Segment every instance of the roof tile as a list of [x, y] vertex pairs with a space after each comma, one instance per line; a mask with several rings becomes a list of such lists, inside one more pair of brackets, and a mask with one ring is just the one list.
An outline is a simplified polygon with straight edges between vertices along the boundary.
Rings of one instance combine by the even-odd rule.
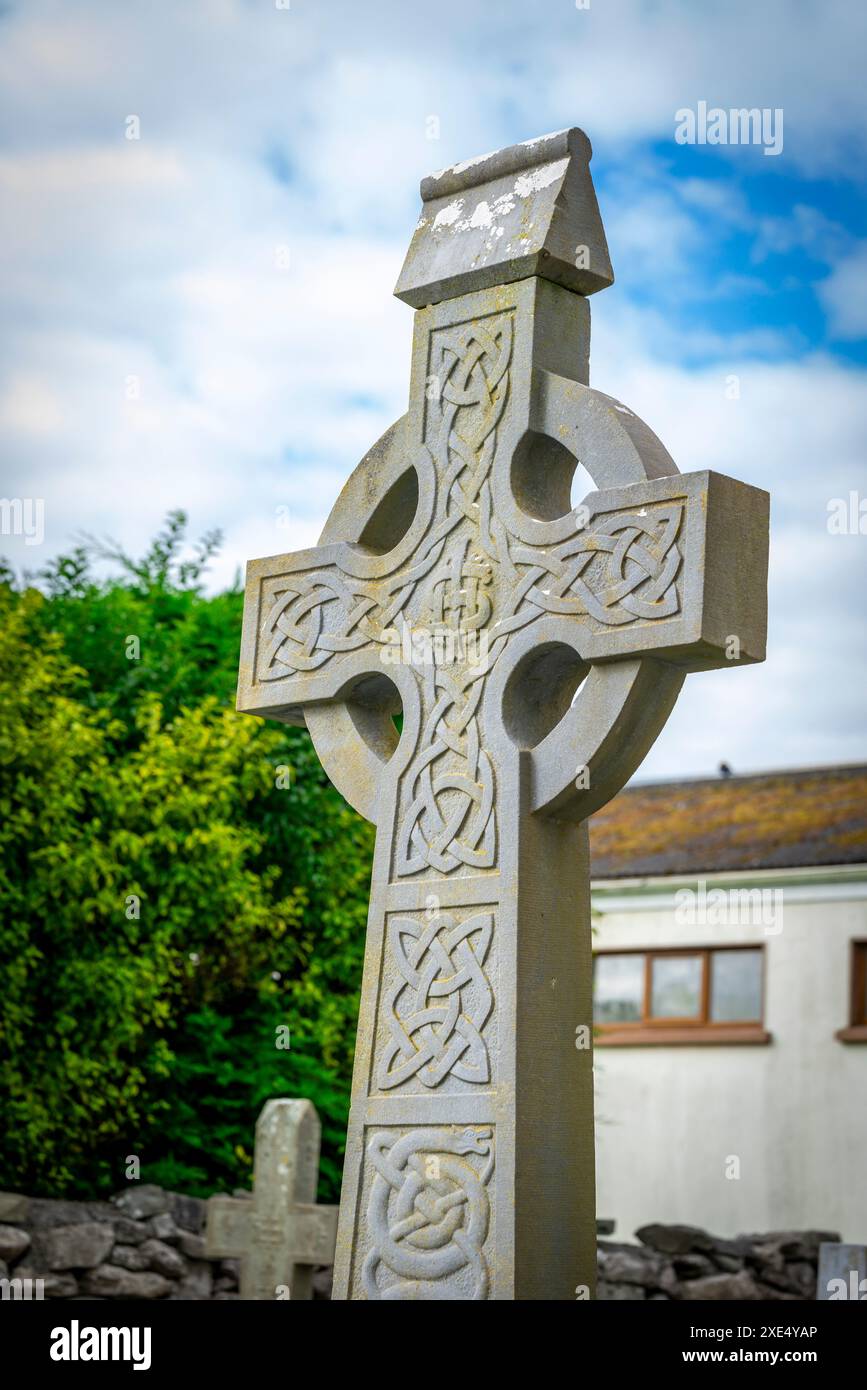
[[752, 869], [867, 863], [867, 765], [861, 765], [629, 786], [592, 819], [590, 829], [592, 875], [596, 879], [671, 875]]

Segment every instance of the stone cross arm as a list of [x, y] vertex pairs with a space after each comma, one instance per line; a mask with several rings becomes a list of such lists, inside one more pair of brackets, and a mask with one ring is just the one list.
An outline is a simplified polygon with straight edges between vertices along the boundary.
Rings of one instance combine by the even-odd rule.
[[[489, 641], [504, 639], [546, 614], [572, 617], [582, 622], [576, 641], [586, 661], [605, 662], [648, 654], [691, 672], [764, 659], [764, 613], [754, 604], [749, 579], [740, 562], [742, 551], [762, 550], [749, 530], [766, 523], [766, 494], [718, 473], [707, 471], [654, 479], [587, 495], [574, 511], [580, 518], [566, 538], [543, 548], [506, 535], [501, 556], [521, 582], [507, 612], [490, 624]], [[356, 543], [340, 541], [248, 563], [239, 707], [248, 712], [303, 724], [303, 707], [330, 702], [350, 690], [360, 674], [381, 675], [395, 660], [396, 633], [415, 619], [414, 593], [444, 552], [444, 536], [427, 534], [415, 554], [404, 560], [398, 548], [371, 563]]]
[[[562, 518], [535, 523], [522, 508], [524, 479], [520, 471], [493, 480], [494, 503], [507, 523], [489, 525], [486, 548], [473, 557], [462, 551], [460, 571], [448, 570], [448, 542], [467, 515], [478, 516], [481, 505], [454, 482], [444, 517], [435, 518], [438, 487], [435, 463], [425, 449], [415, 452], [412, 489], [405, 477], [372, 479], [368, 460], [346, 488], [325, 531], [345, 527], [352, 539], [327, 541], [311, 550], [249, 562], [238, 706], [245, 711], [310, 726], [330, 775], [354, 806], [373, 821], [381, 815], [380, 777], [400, 742], [390, 716], [403, 705], [405, 750], [422, 736], [426, 690], [407, 674], [405, 658], [432, 656], [430, 632], [485, 636], [484, 676], [499, 661], [499, 680], [489, 683], [501, 696], [520, 660], [554, 639], [570, 647], [583, 668], [654, 657], [682, 673], [764, 659], [765, 607], [756, 580], [766, 564], [767, 498], [761, 491], [714, 472], [675, 473], [590, 493]], [[576, 383], [569, 384], [582, 458], [598, 468], [601, 426], [631, 443], [622, 421], [625, 409]], [[590, 732], [585, 710], [578, 712], [537, 759], [540, 785], [594, 759], [580, 732]], [[403, 536], [383, 555], [366, 548], [362, 537], [377, 525], [377, 511], [391, 507]], [[579, 820], [596, 808], [594, 794], [567, 798]], [[406, 439], [402, 421], [387, 441], [400, 466], [407, 456], [393, 441]], [[563, 814], [566, 775], [549, 802]], [[488, 703], [488, 726], [505, 717]], [[492, 582], [495, 575], [509, 574], [511, 589]], [[479, 622], [472, 629], [463, 616], [471, 611]], [[368, 500], [366, 512], [360, 505], [361, 482]], [[544, 450], [534, 446], [541, 473]], [[401, 517], [395, 493], [406, 507]]]

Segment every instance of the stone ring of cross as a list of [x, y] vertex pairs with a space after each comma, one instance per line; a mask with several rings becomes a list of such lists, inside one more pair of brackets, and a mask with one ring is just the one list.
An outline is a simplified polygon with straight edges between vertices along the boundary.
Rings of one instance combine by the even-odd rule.
[[[305, 705], [304, 717], [323, 766], [346, 798], [365, 818], [375, 821], [385, 774], [398, 778], [416, 761], [425, 766], [438, 728], [430, 726], [430, 705], [448, 705], [439, 717], [459, 741], [465, 734], [464, 710], [469, 701], [484, 719], [486, 748], [509, 745], [528, 751], [532, 808], [584, 820], [628, 778], [658, 734], [683, 684], [684, 670], [642, 654], [642, 625], [611, 596], [619, 587], [643, 597], [666, 571], [661, 597], [648, 600], [680, 618], [676, 586], [683, 561], [678, 540], [690, 491], [698, 525], [700, 501], [691, 485], [670, 487], [677, 468], [651, 430], [627, 408], [573, 380], [546, 372], [537, 374], [533, 427], [503, 429], [480, 478], [472, 456], [459, 473], [453, 459], [465, 460], [466, 439], [457, 420], [437, 455], [423, 443], [412, 449], [409, 415], [397, 422], [358, 465], [330, 515], [321, 538], [321, 559], [339, 571], [343, 592], [335, 595], [319, 556], [314, 577], [324, 607], [319, 641], [340, 632], [367, 598], [365, 641], [321, 674], [321, 699]], [[473, 583], [464, 558], [494, 571], [484, 597], [492, 611], [481, 642], [472, 640]], [[465, 608], [454, 604], [449, 628], [432, 617], [431, 593], [451, 588]], [[579, 461], [598, 487], [573, 510], [568, 486]], [[596, 527], [614, 518], [623, 523], [618, 554], [604, 548], [612, 533]], [[296, 637], [288, 624], [274, 661], [291, 663]], [[587, 590], [609, 605], [595, 618], [581, 594]], [[310, 630], [309, 589], [296, 599]], [[617, 761], [611, 758], [610, 739], [617, 730]], [[392, 717], [403, 710], [400, 735]], [[610, 659], [619, 644], [624, 655]]]
[[[468, 787], [478, 786], [479, 760], [466, 762], [440, 790], [464, 791], [456, 812], [482, 836], [442, 841], [453, 820], [435, 790], [438, 757], [448, 755], [483, 719], [486, 749], [508, 762], [511, 749], [527, 753], [530, 809], [581, 821], [611, 798], [642, 760], [672, 709], [687, 670], [719, 664], [720, 654], [703, 636], [711, 625], [702, 566], [736, 567], [737, 554], [723, 554], [722, 526], [744, 485], [708, 472], [683, 476], [653, 431], [628, 408], [575, 379], [590, 346], [588, 301], [535, 278], [463, 297], [457, 326], [451, 299], [417, 313], [411, 408], [362, 459], [332, 510], [317, 548], [279, 561], [253, 562], [261, 570], [263, 636], [257, 673], [263, 702], [281, 695], [280, 707], [258, 710], [306, 724], [327, 773], [352, 806], [373, 822], [392, 810], [382, 788], [409, 774], [435, 842], [490, 859], [476, 812], [485, 800], [451, 784], [463, 773]], [[560, 371], [534, 363], [533, 347], [553, 338], [569, 350]], [[573, 508], [569, 485], [579, 462], [597, 487]], [[749, 633], [715, 633], [736, 645], [735, 662]], [[419, 862], [412, 843], [403, 860]], [[393, 720], [402, 709], [402, 734]]]
[[[382, 1152], [423, 1128], [430, 1153], [446, 1152], [466, 1126], [487, 1126], [492, 1133], [491, 1225], [484, 1254], [492, 1298], [565, 1297], [594, 1282], [592, 1060], [575, 1048], [575, 1033], [592, 1022], [587, 818], [625, 785], [668, 719], [686, 673], [762, 661], [765, 650], [768, 499], [763, 491], [714, 472], [681, 473], [653, 431], [629, 409], [589, 386], [590, 296], [614, 280], [590, 171], [590, 141], [575, 128], [459, 164], [422, 180], [422, 212], [394, 293], [415, 310], [409, 407], [352, 472], [315, 548], [249, 563], [237, 704], [241, 710], [306, 726], [330, 779], [377, 831], [335, 1278], [335, 1297], [366, 1297], [363, 1268], [388, 1268], [387, 1241], [365, 1218], [375, 1172], [364, 1137], [375, 1132]], [[568, 1219], [543, 1195], [566, 1174], [573, 1194]], [[444, 1273], [412, 1297], [466, 1297]], [[579, 464], [593, 482], [585, 497], [571, 493]], [[390, 1271], [381, 1296], [399, 1297], [398, 1270]], [[533, 1253], [540, 1242], [560, 1253], [540, 1263]], [[556, 1153], [537, 1137], [553, 1125]], [[384, 1197], [384, 1225], [399, 1219]], [[415, 943], [411, 970], [401, 942]]]

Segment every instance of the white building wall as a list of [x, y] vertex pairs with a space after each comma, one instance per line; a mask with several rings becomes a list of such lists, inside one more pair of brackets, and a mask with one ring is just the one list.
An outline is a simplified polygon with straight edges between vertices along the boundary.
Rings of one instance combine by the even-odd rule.
[[[595, 884], [594, 949], [763, 944], [765, 951], [765, 1026], [773, 1038], [768, 1045], [596, 1046], [597, 1215], [616, 1220], [616, 1239], [631, 1240], [637, 1227], [652, 1221], [689, 1223], [728, 1237], [740, 1232], [813, 1228], [839, 1231], [846, 1242], [867, 1243], [867, 1045], [842, 1043], [833, 1034], [849, 1022], [851, 940], [867, 938], [867, 870], [861, 869], [816, 873], [751, 875], [748, 880], [730, 875], [708, 876], [707, 886], [782, 886], [782, 930], [776, 934], [759, 925], [687, 926], [676, 922], [674, 889], [687, 880], [649, 881], [644, 885]], [[740, 1159], [740, 1178], [725, 1177], [731, 1155]]]

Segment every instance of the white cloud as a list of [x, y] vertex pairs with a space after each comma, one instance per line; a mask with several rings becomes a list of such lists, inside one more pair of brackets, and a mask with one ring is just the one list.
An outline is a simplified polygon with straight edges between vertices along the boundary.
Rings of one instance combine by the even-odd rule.
[[774, 255], [786, 254], [794, 250], [801, 250], [814, 259], [829, 262], [841, 254], [849, 239], [843, 228], [815, 207], [797, 202], [786, 217], [766, 217], [759, 220], [757, 234], [750, 254], [753, 263], [759, 263]]
[[851, 254], [837, 264], [829, 277], [818, 285], [819, 296], [829, 317], [829, 331], [835, 339], [852, 340], [867, 337], [867, 242], [861, 242]]
[[[863, 690], [867, 688], [867, 635], [862, 597], [867, 588], [867, 536], [832, 536], [827, 529], [829, 499], [847, 496], [851, 488], [867, 495], [865, 372], [818, 355], [799, 361], [772, 364], [734, 358], [724, 366], [691, 371], [652, 359], [650, 340], [641, 347], [635, 337], [624, 355], [621, 338], [600, 325], [601, 312], [597, 313], [593, 384], [627, 403], [658, 432], [682, 471], [711, 468], [764, 488], [771, 493], [772, 547], [770, 564], [768, 661], [760, 667], [689, 676], [671, 721], [643, 766], [642, 777], [713, 771], [722, 759], [739, 769], [857, 759], [864, 756]], [[729, 373], [739, 378], [740, 399], [728, 399], [725, 388]]]
[[[717, 263], [719, 238], [755, 231], [761, 255], [797, 246], [826, 259], [841, 254], [843, 233], [805, 198], [788, 217], [758, 220], [735, 179], [751, 159], [767, 178], [804, 171], [852, 178], [867, 140], [860, 70], [838, 58], [862, 47], [867, 14], [842, 2], [804, 5], [796, 25], [782, 3], [701, 8], [671, 0], [553, 8], [541, 23], [536, 7], [444, 1], [435, 8], [298, 0], [288, 12], [237, 0], [197, 0], [180, 7], [38, 0], [0, 19], [0, 120], [6, 130], [0, 196], [14, 211], [4, 232], [5, 271], [0, 301], [7, 331], [0, 369], [3, 494], [46, 498], [46, 540], [42, 550], [5, 536], [0, 548], [30, 569], [86, 528], [141, 551], [171, 507], [187, 508], [194, 533], [222, 526], [227, 538], [212, 581], [225, 584], [248, 557], [312, 545], [348, 471], [405, 405], [413, 313], [390, 297], [418, 207], [418, 177], [451, 161], [577, 121], [588, 126], [605, 179], [604, 213], [620, 285], [594, 300], [593, 381], [647, 417], [683, 469], [712, 467], [769, 488], [774, 500], [770, 659], [763, 668], [691, 677], [672, 721], [644, 768], [648, 776], [708, 771], [724, 758], [740, 768], [863, 756], [860, 692], [866, 676], [861, 612], [867, 539], [827, 535], [827, 499], [865, 488], [863, 372], [807, 349], [797, 332], [756, 320], [735, 332], [709, 310], [687, 330], [672, 304], [765, 293], [766, 281]], [[700, 99], [721, 105], [785, 106], [785, 155], [769, 161], [754, 149], [719, 149], [725, 179], [674, 179], [674, 110]], [[863, 248], [846, 258], [819, 289], [834, 332], [846, 339], [865, 330]], [[141, 117], [141, 141], [123, 138], [127, 115]], [[671, 140], [670, 156], [648, 153], [648, 142]], [[726, 377], [739, 377], [740, 399], [726, 399]], [[439, 118], [441, 139], [427, 140], [430, 115]]]
[[67, 109], [90, 136], [121, 131], [126, 114], [140, 114], [145, 138], [159, 138], [168, 131], [221, 153], [251, 147], [251, 136], [265, 130], [277, 138], [301, 130], [304, 140], [294, 151], [309, 178], [324, 180], [337, 198], [348, 187], [363, 188], [377, 168], [389, 170], [394, 184], [426, 167], [424, 119], [437, 113], [443, 129], [440, 166], [502, 142], [505, 112], [531, 135], [566, 124], [586, 123], [600, 147], [656, 139], [673, 139], [675, 110], [703, 99], [713, 106], [784, 108], [786, 149], [777, 160], [763, 160], [760, 149], [720, 147], [720, 158], [850, 177], [867, 140], [867, 120], [859, 65], [840, 58], [865, 51], [867, 12], [847, 0], [814, 0], [799, 7], [795, 21], [788, 0], [697, 7], [688, 0], [625, 0], [580, 10], [568, 3], [540, 11], [517, 0], [492, 8], [478, 0], [443, 0], [435, 7], [411, 7], [398, 0], [360, 7], [354, 0], [329, 0], [328, 6], [297, 0], [289, 10], [237, 0], [190, 0], [183, 6], [151, 4], [118, 7], [105, 0], [29, 0], [5, 17], [0, 76], [19, 141], [26, 145], [35, 136], [66, 143], [56, 112]]

